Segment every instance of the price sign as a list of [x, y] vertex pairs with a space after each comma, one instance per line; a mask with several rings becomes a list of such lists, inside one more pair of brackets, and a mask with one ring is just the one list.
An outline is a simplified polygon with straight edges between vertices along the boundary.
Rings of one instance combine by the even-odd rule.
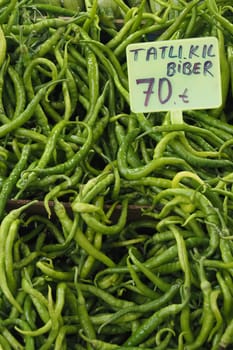
[[220, 67], [218, 41], [216, 37], [204, 37], [202, 38], [193, 38], [176, 40], [151, 42], [130, 44], [127, 48], [127, 62], [129, 82], [130, 104], [133, 112], [146, 112], [167, 111], [216, 108], [222, 104]]

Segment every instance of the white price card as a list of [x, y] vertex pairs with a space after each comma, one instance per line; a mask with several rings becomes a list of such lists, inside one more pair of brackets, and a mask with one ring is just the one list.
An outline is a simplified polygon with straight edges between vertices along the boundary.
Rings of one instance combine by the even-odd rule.
[[201, 38], [193, 38], [164, 41], [147, 42], [131, 44], [127, 46], [127, 64], [129, 83], [130, 107], [133, 112], [147, 112], [184, 110], [217, 108], [222, 104], [221, 81], [218, 41], [216, 37], [203, 37]]

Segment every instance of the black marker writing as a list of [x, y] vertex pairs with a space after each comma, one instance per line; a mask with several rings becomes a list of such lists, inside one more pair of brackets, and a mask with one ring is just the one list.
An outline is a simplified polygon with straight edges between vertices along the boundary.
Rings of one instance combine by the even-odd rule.
[[207, 75], [214, 76], [212, 72], [211, 71], [211, 67], [212, 69], [213, 65], [212, 61], [206, 61], [202, 63], [200, 62], [195, 62], [193, 63], [189, 61], [184, 61], [186, 62], [179, 61], [178, 63], [176, 62], [170, 62], [167, 64], [167, 68], [166, 70], [168, 78], [176, 75], [179, 74], [191, 76], [192, 75], [199, 75], [203, 74], [205, 76]]
[[152, 46], [152, 45], [148, 48], [144, 48], [142, 47], [131, 49], [130, 52], [133, 56], [133, 60], [139, 62], [160, 60], [175, 59], [175, 58], [180, 59], [187, 59], [191, 60], [199, 58], [205, 59], [212, 58], [216, 56], [214, 49], [215, 49], [213, 44], [202, 44], [204, 45], [196, 44], [191, 44], [187, 46], [181, 44], [177, 46], [172, 44], [170, 45], [156, 46]]

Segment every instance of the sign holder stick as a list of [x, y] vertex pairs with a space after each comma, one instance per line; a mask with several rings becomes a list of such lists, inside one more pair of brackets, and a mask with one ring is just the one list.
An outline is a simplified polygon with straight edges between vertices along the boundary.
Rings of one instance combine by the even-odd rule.
[[170, 115], [171, 123], [174, 124], [182, 124], [183, 122], [183, 114], [182, 110], [172, 110], [174, 111], [170, 111]]

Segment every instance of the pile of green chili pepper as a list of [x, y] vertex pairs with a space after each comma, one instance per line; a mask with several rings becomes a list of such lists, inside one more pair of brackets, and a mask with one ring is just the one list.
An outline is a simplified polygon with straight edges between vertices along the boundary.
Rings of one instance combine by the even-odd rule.
[[[9, 350], [85, 350], [97, 349], [212, 350], [232, 349], [233, 341], [233, 155], [232, 151], [233, 121], [233, 7], [229, 0], [111, 1], [78, 1], [0, 0], [0, 297], [0, 349]], [[172, 123], [170, 113], [132, 113], [130, 109], [126, 57], [126, 47], [130, 43], [216, 35], [219, 41], [223, 103], [218, 109], [184, 111], [182, 123]], [[30, 207], [40, 201], [44, 202], [46, 215], [30, 212]], [[19, 208], [7, 210], [7, 202], [11, 200], [29, 200]]]

